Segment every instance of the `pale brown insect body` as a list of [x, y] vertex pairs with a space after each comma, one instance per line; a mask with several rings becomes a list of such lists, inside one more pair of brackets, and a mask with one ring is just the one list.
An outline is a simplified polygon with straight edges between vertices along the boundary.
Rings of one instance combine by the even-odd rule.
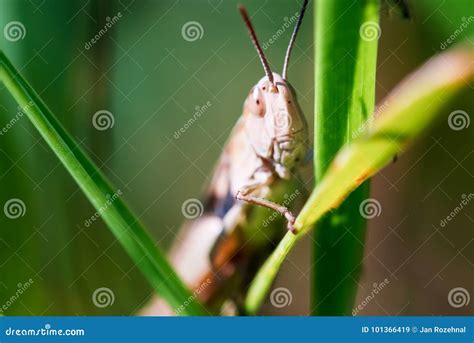
[[[294, 216], [287, 208], [288, 194], [295, 193], [295, 168], [304, 160], [307, 143], [307, 125], [291, 88], [286, 79], [289, 56], [307, 4], [305, 0], [287, 50], [282, 76], [272, 72], [260, 46], [245, 9], [239, 8], [265, 70], [266, 75], [250, 90], [243, 107], [243, 113], [234, 128], [217, 165], [207, 193], [205, 213], [200, 217], [185, 223], [170, 253], [170, 261], [188, 286], [198, 292], [196, 296], [214, 313], [219, 313], [224, 300], [231, 298], [238, 305], [240, 295], [246, 288], [256, 269], [273, 248], [272, 240], [282, 237], [281, 220], [274, 220], [266, 227], [265, 223], [274, 218], [268, 208], [278, 212], [286, 217], [288, 229], [293, 230]], [[180, 314], [180, 309], [170, 309], [162, 299], [155, 299], [141, 313], [145, 315], [167, 315]]]

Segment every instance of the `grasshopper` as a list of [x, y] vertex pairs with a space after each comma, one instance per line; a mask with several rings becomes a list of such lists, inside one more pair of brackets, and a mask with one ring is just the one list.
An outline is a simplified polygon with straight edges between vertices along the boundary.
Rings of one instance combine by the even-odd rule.
[[[305, 158], [308, 136], [307, 123], [296, 100], [294, 92], [287, 80], [287, 73], [291, 52], [309, 0], [305, 0], [303, 4], [289, 42], [284, 61], [283, 71], [281, 75], [272, 72], [257, 37], [246, 10], [243, 6], [238, 7], [266, 74], [251, 90], [244, 103], [242, 115], [235, 126], [218, 162], [208, 190], [205, 211], [202, 216], [185, 223], [169, 255], [172, 264], [188, 286], [197, 292], [197, 297], [210, 308], [220, 308], [224, 299], [234, 296], [230, 290], [247, 286], [253, 269], [258, 265], [259, 255], [268, 256], [269, 238], [276, 236], [268, 231], [259, 239], [255, 239], [255, 228], [260, 227], [264, 218], [268, 216], [268, 209], [278, 212], [286, 218], [288, 229], [295, 233], [294, 223], [295, 217], [289, 209], [281, 204], [285, 193], [293, 187], [295, 169]], [[171, 311], [161, 299], [156, 299], [141, 313], [145, 315], [166, 315], [179, 314], [179, 308]], [[281, 232], [276, 234], [281, 238]]]

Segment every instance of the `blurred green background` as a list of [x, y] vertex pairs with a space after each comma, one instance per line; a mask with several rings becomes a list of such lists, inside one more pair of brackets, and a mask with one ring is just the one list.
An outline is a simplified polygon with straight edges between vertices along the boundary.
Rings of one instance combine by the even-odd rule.
[[[237, 10], [237, 2], [224, 0], [151, 1], [0, 0], [1, 48], [38, 92], [67, 129], [111, 180], [150, 231], [160, 247], [168, 247], [183, 220], [181, 205], [186, 199], [199, 197], [234, 123], [240, 115], [243, 102], [249, 90], [264, 74]], [[14, 198], [23, 200], [27, 212], [16, 220], [0, 214], [0, 307], [31, 278], [34, 282], [4, 313], [8, 315], [130, 315], [142, 307], [152, 294], [151, 289], [100, 219], [87, 228], [85, 222], [95, 211], [25, 116], [0, 136], [0, 205]], [[357, 303], [361, 303], [372, 291], [373, 285], [387, 278], [391, 283], [365, 306], [360, 315], [453, 315], [474, 314], [472, 303], [461, 308], [450, 307], [447, 295], [452, 288], [462, 287], [474, 295], [474, 213], [472, 203], [443, 228], [439, 222], [460, 203], [462, 194], [473, 193], [473, 125], [459, 131], [452, 130], [445, 119], [412, 149], [374, 179], [371, 195], [382, 204], [382, 214], [370, 222], [364, 267]], [[402, 78], [431, 56], [441, 51], [441, 45], [464, 23], [469, 23], [451, 45], [474, 42], [474, 6], [470, 0], [417, 0], [410, 3], [412, 20], [402, 19], [387, 2], [383, 7], [378, 63], [377, 99], [381, 100]], [[291, 290], [294, 299], [289, 306], [281, 309], [266, 305], [263, 314], [308, 314], [311, 259], [310, 245], [306, 240], [290, 257], [276, 282]], [[300, 104], [311, 126], [313, 113], [313, 28], [311, 6], [297, 41], [289, 71], [289, 79], [296, 90]], [[262, 43], [266, 42], [300, 9], [297, 1], [244, 1]], [[280, 72], [290, 32], [286, 32], [265, 50], [274, 71]], [[4, 127], [16, 116], [18, 108], [4, 88], [0, 85], [0, 126]], [[453, 110], [463, 110], [472, 116], [474, 99], [471, 88], [446, 109], [446, 119]], [[92, 294], [102, 286], [113, 290], [114, 304], [105, 308], [94, 306]], [[110, 111], [114, 126], [102, 131], [94, 127], [93, 116], [99, 110]], [[11, 22], [20, 22], [24, 27], [22, 39], [12, 39], [6, 29]], [[200, 117], [177, 138], [175, 133], [187, 123], [197, 109], [210, 104]], [[95, 44], [85, 47], [107, 24], [113, 23]], [[197, 36], [187, 35], [184, 30], [189, 24], [197, 28]]]

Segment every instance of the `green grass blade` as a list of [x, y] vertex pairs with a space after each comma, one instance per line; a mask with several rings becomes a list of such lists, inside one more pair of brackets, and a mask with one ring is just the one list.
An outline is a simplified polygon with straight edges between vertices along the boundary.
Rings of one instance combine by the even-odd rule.
[[[74, 141], [57, 120], [38, 95], [14, 67], [4, 54], [0, 50], [0, 79], [36, 128], [69, 172], [116, 237], [156, 291], [174, 308], [181, 306], [187, 300], [192, 298], [191, 294], [169, 264], [164, 255], [155, 246], [153, 241], [138, 220], [126, 206], [120, 197], [112, 202], [108, 199], [118, 191], [112, 188], [105, 177]], [[182, 313], [189, 315], [206, 315], [205, 311], [199, 301], [189, 301]], [[102, 209], [107, 205], [106, 210]]]
[[378, 118], [374, 120], [365, 134], [357, 139], [339, 152], [327, 171], [321, 183], [316, 187], [297, 219], [296, 226], [305, 232], [329, 210], [338, 207], [345, 197], [362, 183], [392, 161], [394, 156], [400, 153], [434, 121], [438, 115], [442, 114], [440, 108], [450, 100], [462, 88], [469, 85], [470, 80], [474, 79], [474, 49], [457, 49], [437, 56], [427, 63], [419, 70], [411, 75], [394, 90], [383, 102], [386, 106], [381, 107]]
[[[381, 33], [379, 25], [379, 0], [366, 0], [353, 2], [349, 6], [346, 0], [317, 1], [316, 15], [315, 50], [316, 57], [315, 82], [315, 157], [314, 161], [316, 185], [321, 181], [328, 167], [341, 147], [352, 140], [353, 134], [367, 119], [374, 109], [375, 101], [375, 83], [378, 37]], [[367, 182], [350, 195], [338, 209], [325, 216], [317, 225], [314, 237], [313, 253], [312, 296], [312, 315], [337, 315], [350, 314], [356, 294], [359, 271], [357, 267], [362, 259], [364, 246], [360, 242], [365, 242], [366, 221], [358, 211], [359, 204], [370, 195]]]
[[[379, 0], [366, 0], [353, 2], [349, 4], [345, 0], [315, 1], [315, 113], [314, 165], [316, 183], [319, 183], [327, 168], [340, 148], [352, 139], [352, 133], [365, 122], [374, 109], [376, 61], [379, 33]], [[346, 274], [351, 272], [363, 256], [363, 248], [359, 243], [364, 240], [366, 224], [358, 211], [358, 204], [368, 196], [368, 184], [352, 194], [340, 208], [328, 215], [318, 224], [319, 228], [316, 233], [313, 258], [313, 284], [312, 301], [321, 305], [321, 299], [325, 299], [324, 304], [319, 314], [327, 315], [340, 313], [351, 307], [357, 288], [352, 278], [342, 280]], [[250, 293], [251, 304], [247, 304], [253, 312], [263, 298], [253, 298]], [[353, 271], [353, 279], [359, 278]], [[348, 228], [352, 234], [346, 235]]]
[[365, 133], [341, 150], [329, 167], [324, 177], [314, 190], [296, 221], [296, 228], [300, 231], [298, 235], [287, 233], [276, 249], [258, 272], [247, 295], [246, 305], [250, 313], [255, 313], [261, 304], [285, 258], [298, 239], [311, 230], [312, 225], [330, 211], [338, 207], [347, 196], [362, 183], [392, 161], [394, 155], [400, 153], [432, 123], [441, 113], [440, 108], [452, 99], [454, 95], [469, 84], [474, 78], [474, 48], [453, 50], [437, 56], [411, 75], [394, 90], [383, 103], [387, 104]]

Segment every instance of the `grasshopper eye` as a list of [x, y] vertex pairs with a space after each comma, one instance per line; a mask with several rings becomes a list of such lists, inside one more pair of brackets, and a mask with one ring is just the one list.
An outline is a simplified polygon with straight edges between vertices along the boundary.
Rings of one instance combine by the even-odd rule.
[[256, 88], [252, 89], [249, 95], [246, 103], [249, 111], [254, 115], [258, 116], [259, 117], [263, 117], [265, 114], [265, 109], [264, 98], [261, 93], [259, 87], [254, 87]]

